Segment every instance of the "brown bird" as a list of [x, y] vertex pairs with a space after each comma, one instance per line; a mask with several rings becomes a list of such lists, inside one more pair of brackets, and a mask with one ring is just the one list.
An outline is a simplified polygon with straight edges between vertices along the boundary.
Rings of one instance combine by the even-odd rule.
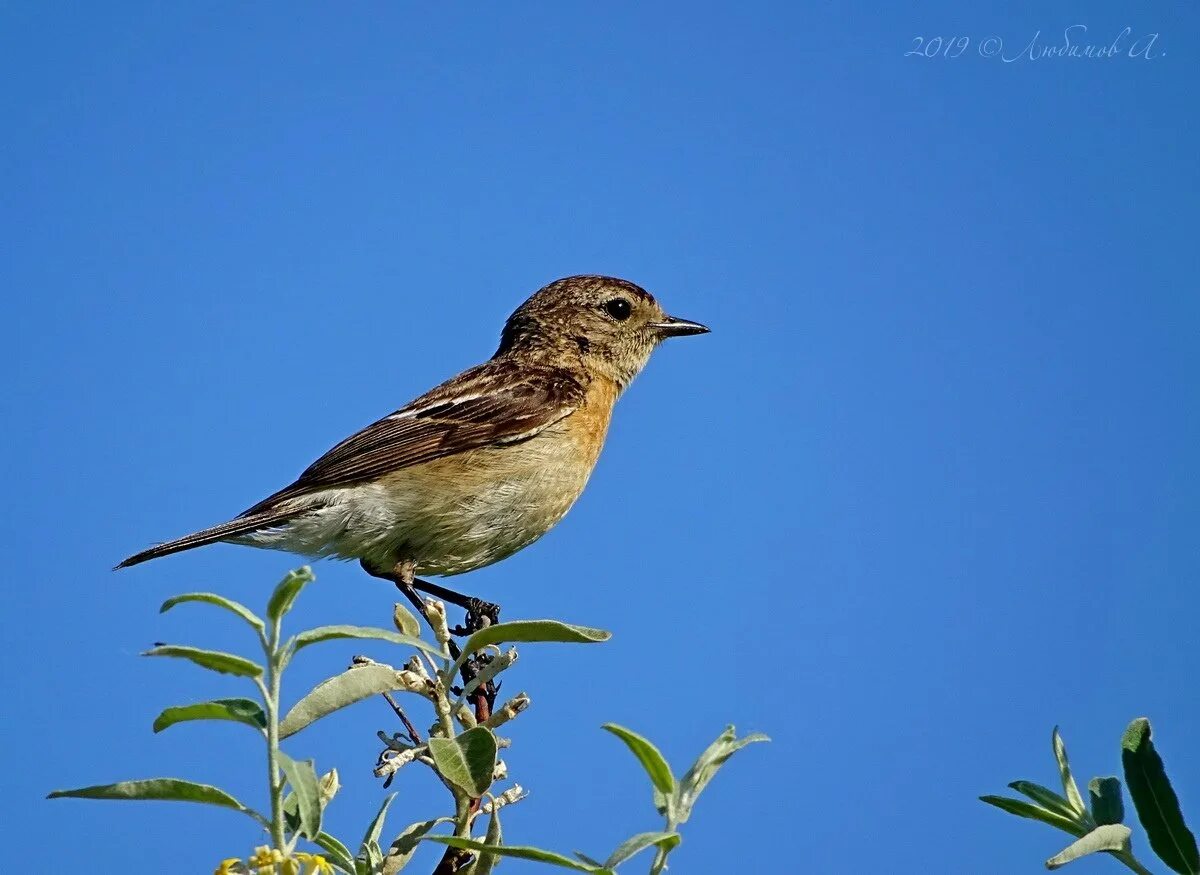
[[117, 569], [215, 542], [228, 542], [318, 557], [357, 559], [370, 574], [396, 581], [404, 589], [414, 585], [467, 607], [456, 593], [415, 579], [416, 573], [451, 576], [474, 570], [506, 558], [541, 537], [563, 517], [582, 492], [602, 448], [616, 399], [642, 369], [659, 342], [668, 337], [707, 333], [706, 326], [666, 315], [652, 295], [633, 283], [612, 277], [586, 275], [563, 278], [537, 291], [509, 317], [493, 358], [451, 379], [339, 443], [310, 466], [295, 481], [233, 519], [142, 551], [120, 562]]

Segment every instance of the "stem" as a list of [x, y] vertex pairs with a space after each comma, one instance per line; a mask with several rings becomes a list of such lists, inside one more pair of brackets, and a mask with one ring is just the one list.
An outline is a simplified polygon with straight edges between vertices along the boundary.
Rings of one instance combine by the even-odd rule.
[[455, 824], [455, 836], [466, 838], [471, 838], [470, 821], [470, 814], [471, 800], [464, 795], [455, 794], [456, 811]]
[[266, 733], [267, 743], [267, 767], [271, 814], [271, 837], [273, 846], [282, 852], [286, 849], [285, 828], [283, 805], [283, 788], [278, 761], [279, 739], [279, 712], [281, 667], [281, 655], [277, 649], [281, 633], [281, 622], [278, 618], [273, 621], [270, 639], [264, 642], [267, 676], [265, 686], [260, 682], [267, 719]]
[[1113, 854], [1114, 856], [1134, 872], [1140, 875], [1154, 875], [1151, 871], [1147, 869], [1135, 858], [1131, 852], [1126, 851]]
[[[659, 846], [656, 850], [649, 873], [649, 875], [660, 875], [666, 867], [667, 859], [669, 852], [666, 848]], [[677, 832], [678, 823], [671, 817], [667, 817], [665, 831], [668, 832]]]
[[[434, 695], [434, 706], [441, 734], [446, 738], [452, 739], [456, 736], [448, 690], [448, 682], [443, 672], [438, 674]], [[450, 782], [445, 782], [452, 794], [455, 802], [454, 835], [458, 837], [470, 838], [470, 831], [472, 801], [469, 795]], [[454, 648], [447, 626], [444, 604], [433, 602], [424, 613], [445, 656], [450, 659]], [[458, 862], [463, 858], [464, 852], [448, 847], [433, 874], [438, 875], [456, 871]]]
[[[435, 708], [440, 730], [444, 737], [453, 739], [455, 734], [451, 708], [445, 684], [439, 679], [436, 686], [435, 699]], [[454, 797], [455, 805], [455, 836], [470, 838], [470, 814], [471, 800], [468, 794], [452, 784], [448, 784]]]

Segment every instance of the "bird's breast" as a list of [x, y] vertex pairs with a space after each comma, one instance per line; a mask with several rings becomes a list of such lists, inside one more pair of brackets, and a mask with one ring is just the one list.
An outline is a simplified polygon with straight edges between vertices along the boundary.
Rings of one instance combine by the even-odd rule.
[[394, 553], [417, 562], [418, 573], [449, 575], [470, 571], [505, 558], [541, 537], [563, 517], [581, 494], [602, 449], [617, 392], [615, 385], [606, 382], [592, 385], [579, 409], [533, 437], [518, 443], [480, 448], [395, 472], [382, 480], [373, 501], [388, 506], [383, 515], [393, 518], [393, 537], [388, 539]]
[[596, 462], [602, 449], [619, 391], [615, 383], [609, 380], [596, 379], [589, 386], [581, 407], [557, 425], [561, 425], [580, 455], [580, 459], [589, 472]]

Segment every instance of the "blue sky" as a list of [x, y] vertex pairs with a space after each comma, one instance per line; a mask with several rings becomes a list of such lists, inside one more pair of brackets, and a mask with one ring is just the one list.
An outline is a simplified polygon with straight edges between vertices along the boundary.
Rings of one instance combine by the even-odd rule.
[[[156, 606], [174, 592], [210, 588], [259, 606], [291, 558], [222, 545], [113, 575], [110, 566], [139, 547], [224, 519], [281, 486], [336, 440], [492, 352], [504, 317], [530, 292], [559, 275], [595, 271], [629, 277], [714, 333], [664, 347], [619, 405], [607, 447], [585, 496], [555, 532], [514, 558], [455, 582], [503, 604], [506, 617], [552, 616], [613, 630], [604, 647], [526, 649], [508, 684], [531, 692], [535, 706], [513, 730], [510, 771], [533, 794], [508, 817], [507, 839], [597, 854], [657, 823], [638, 767], [598, 725], [615, 720], [651, 736], [680, 769], [728, 722], [774, 738], [741, 754], [709, 787], [674, 859], [676, 872], [1033, 872], [1066, 842], [1046, 827], [1006, 817], [975, 800], [1018, 777], [1053, 783], [1048, 733], [1059, 722], [1081, 778], [1117, 771], [1119, 733], [1133, 716], [1148, 715], [1193, 824], [1200, 819], [1200, 712], [1194, 694], [1200, 420], [1197, 416], [1197, 11], [1186, 4], [949, 4], [857, 12], [834, 4], [517, 4], [435, 12], [407, 4], [5, 5], [0, 85], [5, 360], [6, 608], [4, 818], [9, 862], [37, 872], [63, 871], [84, 856], [94, 871], [205, 871], [257, 841], [247, 820], [201, 807], [42, 801], [48, 789], [169, 773], [258, 798], [260, 752], [238, 727], [187, 725], [153, 737], [149, 722], [165, 705], [244, 692], [234, 680], [135, 656], [155, 640], [244, 648], [239, 627], [200, 608], [159, 617]], [[345, 789], [329, 813], [334, 831], [357, 836], [382, 795], [368, 771], [389, 713], [373, 701], [298, 736], [290, 751], [340, 769]], [[394, 593], [349, 565], [322, 563], [292, 622], [387, 624]], [[1056, 46], [1075, 23], [1096, 43], [1159, 32], [1148, 59], [1021, 58], [1031, 38]], [[306, 652], [287, 681], [295, 697], [357, 652], [394, 655], [362, 644]], [[438, 812], [441, 789], [417, 773], [402, 775], [392, 827]], [[969, 38], [956, 58], [905, 56], [937, 36]], [[1078, 871], [1117, 871], [1112, 860], [1085, 860]], [[980, 55], [990, 36], [1005, 42], [999, 58]]]

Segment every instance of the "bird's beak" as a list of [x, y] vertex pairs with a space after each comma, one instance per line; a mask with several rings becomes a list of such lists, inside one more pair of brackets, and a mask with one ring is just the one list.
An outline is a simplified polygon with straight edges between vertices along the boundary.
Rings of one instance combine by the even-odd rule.
[[679, 318], [668, 316], [664, 321], [650, 324], [650, 328], [661, 338], [694, 335], [709, 333], [710, 329], [703, 324]]

